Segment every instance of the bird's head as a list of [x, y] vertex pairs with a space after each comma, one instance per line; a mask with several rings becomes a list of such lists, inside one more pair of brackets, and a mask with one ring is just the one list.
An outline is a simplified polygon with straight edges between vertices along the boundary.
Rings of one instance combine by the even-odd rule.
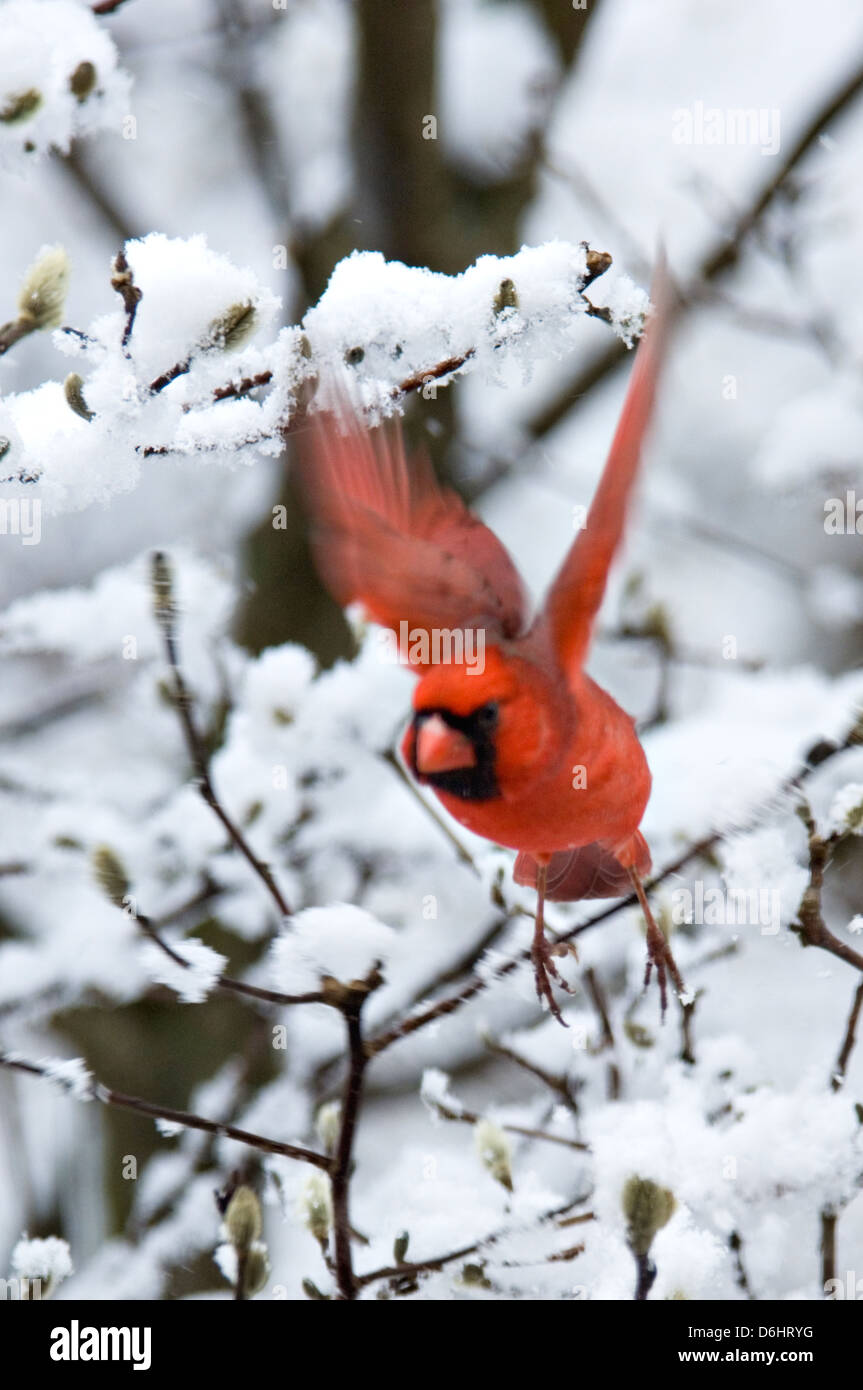
[[403, 739], [402, 752], [406, 763], [420, 782], [464, 800], [488, 800], [519, 788], [539, 776], [558, 749], [560, 731], [559, 699], [547, 674], [532, 662], [506, 654], [497, 647], [488, 647], [482, 670], [456, 662], [430, 666], [414, 690], [414, 717]]

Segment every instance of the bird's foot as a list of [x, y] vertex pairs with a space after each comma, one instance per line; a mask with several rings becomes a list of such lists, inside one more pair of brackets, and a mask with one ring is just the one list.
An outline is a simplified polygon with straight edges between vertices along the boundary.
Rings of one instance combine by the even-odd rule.
[[553, 991], [552, 980], [567, 994], [572, 994], [573, 990], [560, 974], [555, 964], [555, 958], [565, 954], [578, 955], [573, 943], [564, 943], [550, 944], [543, 932], [535, 935], [531, 952], [537, 995], [540, 1002], [545, 999], [553, 1016], [564, 1027], [568, 1026], [563, 1019]]
[[664, 1021], [667, 1008], [667, 983], [669, 976], [679, 997], [685, 995], [685, 985], [668, 942], [651, 913], [647, 921], [647, 958], [645, 966], [644, 987], [649, 987], [653, 969], [655, 966], [660, 993], [661, 1016]]

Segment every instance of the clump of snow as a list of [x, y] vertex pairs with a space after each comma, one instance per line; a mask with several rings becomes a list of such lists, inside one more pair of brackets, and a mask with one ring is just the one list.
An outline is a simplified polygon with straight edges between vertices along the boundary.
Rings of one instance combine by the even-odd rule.
[[185, 1132], [185, 1128], [181, 1123], [158, 1116], [155, 1120], [155, 1125], [157, 1132], [165, 1138], [175, 1138], [181, 1135]]
[[[91, 323], [84, 337], [56, 330], [54, 346], [76, 358], [79, 392], [92, 419], [72, 411], [59, 381], [7, 397], [3, 407], [5, 451], [1, 475], [39, 501], [48, 515], [79, 510], [137, 487], [146, 460], [198, 456], [232, 469], [280, 453], [301, 386], [311, 375], [349, 371], [359, 400], [374, 413], [393, 414], [404, 383], [424, 383], [435, 369], [451, 361], [500, 383], [504, 359], [529, 378], [538, 360], [560, 357], [578, 346], [587, 305], [581, 293], [586, 274], [585, 247], [555, 240], [508, 257], [484, 256], [460, 275], [451, 276], [386, 260], [377, 252], [356, 252], [336, 265], [326, 290], [300, 326], [281, 329], [275, 341], [258, 345], [281, 302], [254, 277], [211, 249], [202, 235], [181, 239], [154, 233], [126, 244], [126, 257], [141, 296], [128, 346], [121, 346], [127, 317], [121, 306]], [[613, 326], [627, 342], [642, 322], [647, 302], [645, 293], [620, 276], [613, 294]], [[234, 393], [240, 382], [262, 380], [257, 394]], [[224, 332], [240, 316], [242, 331]]]
[[247, 304], [253, 307], [256, 333], [270, 326], [282, 302], [262, 286], [252, 271], [235, 266], [229, 258], [211, 249], [203, 235], [175, 239], [157, 232], [126, 244], [125, 252], [135, 283], [142, 293], [130, 342], [131, 356], [139, 377], [149, 381], [188, 359], [190, 354], [214, 351], [208, 330], [231, 306]]
[[[559, 356], [577, 343], [586, 306], [581, 294], [586, 274], [585, 248], [560, 241], [524, 248], [512, 257], [484, 256], [460, 275], [451, 276], [386, 260], [379, 252], [355, 252], [336, 266], [324, 294], [302, 322], [316, 359], [337, 363], [358, 359], [356, 379], [367, 404], [390, 413], [393, 394], [401, 381], [420, 376], [442, 362], [469, 357], [468, 367], [496, 379], [500, 352], [517, 361], [527, 380], [537, 357]], [[620, 289], [616, 322], [625, 337], [642, 321], [648, 299], [629, 282]], [[511, 282], [508, 297], [516, 302], [496, 311], [494, 304], [504, 280]]]
[[54, 1287], [74, 1272], [70, 1248], [66, 1240], [57, 1237], [31, 1238], [25, 1235], [17, 1242], [12, 1252], [12, 1270], [17, 1278], [32, 1280], [39, 1280]]
[[428, 1068], [423, 1072], [420, 1091], [421, 1098], [431, 1111], [433, 1116], [437, 1116], [440, 1107], [458, 1113], [463, 1107], [450, 1090], [451, 1079], [448, 1074], [437, 1068]]
[[636, 286], [629, 276], [612, 269], [598, 283], [596, 291], [591, 291], [591, 301], [608, 310], [612, 327], [628, 348], [632, 347], [637, 338], [641, 335], [650, 306], [648, 292]]
[[394, 930], [363, 909], [344, 903], [321, 908], [309, 908], [297, 914], [282, 931], [273, 945], [271, 955], [273, 976], [279, 989], [286, 993], [310, 992], [319, 988], [322, 978], [329, 976], [345, 982], [364, 978], [377, 962], [384, 966], [395, 956], [397, 936]]
[[25, 171], [52, 148], [67, 152], [73, 138], [102, 130], [113, 130], [120, 135], [122, 122], [128, 111], [130, 79], [119, 67], [115, 44], [87, 5], [71, 0], [6, 0], [2, 7], [3, 42], [0, 46], [0, 166]]
[[836, 795], [832, 803], [829, 814], [829, 832], [850, 833], [863, 836], [863, 783], [852, 782], [843, 787]]
[[182, 940], [177, 947], [187, 964], [186, 968], [174, 961], [152, 941], [145, 941], [140, 948], [140, 960], [154, 982], [165, 985], [176, 992], [182, 1003], [202, 1003], [215, 986], [227, 965], [227, 959], [199, 940], [192, 938]]
[[93, 1077], [82, 1058], [64, 1059], [40, 1059], [40, 1064], [47, 1079], [51, 1081], [79, 1101], [91, 1101], [94, 1097]]

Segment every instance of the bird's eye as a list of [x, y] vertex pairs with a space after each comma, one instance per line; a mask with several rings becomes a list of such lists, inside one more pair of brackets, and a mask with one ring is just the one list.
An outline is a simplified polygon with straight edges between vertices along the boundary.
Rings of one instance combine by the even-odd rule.
[[479, 728], [490, 729], [496, 726], [498, 720], [499, 708], [497, 702], [490, 702], [480, 707], [475, 713], [474, 719]]

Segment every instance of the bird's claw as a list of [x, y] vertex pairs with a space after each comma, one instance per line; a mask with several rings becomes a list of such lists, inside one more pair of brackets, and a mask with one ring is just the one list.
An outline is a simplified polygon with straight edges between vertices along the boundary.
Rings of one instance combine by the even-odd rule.
[[554, 980], [562, 990], [571, 995], [573, 991], [560, 974], [554, 962], [555, 956], [576, 953], [563, 943], [550, 945], [544, 935], [534, 940], [531, 952], [537, 995], [540, 1002], [545, 999], [552, 1015], [562, 1026], [567, 1027], [554, 996], [551, 980]]
[[660, 994], [661, 1016], [664, 1022], [667, 1007], [667, 983], [669, 975], [678, 995], [682, 996], [685, 992], [685, 985], [669, 945], [662, 931], [652, 918], [647, 925], [647, 957], [645, 966], [644, 985], [645, 991], [649, 986], [653, 970], [655, 966]]

